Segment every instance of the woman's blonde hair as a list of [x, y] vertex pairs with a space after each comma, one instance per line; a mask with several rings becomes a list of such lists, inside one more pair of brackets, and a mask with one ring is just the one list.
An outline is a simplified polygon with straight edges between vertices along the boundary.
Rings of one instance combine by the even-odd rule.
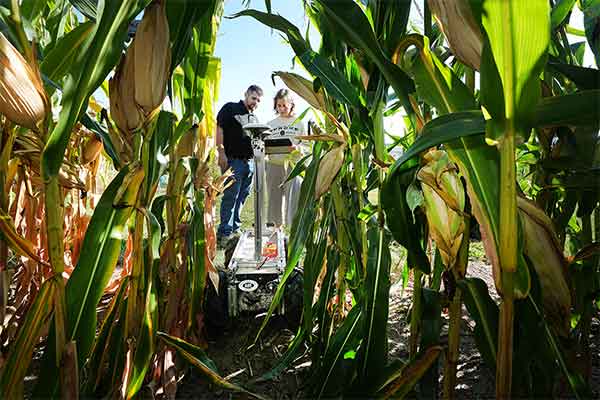
[[277, 112], [277, 101], [280, 100], [287, 100], [291, 105], [290, 113], [294, 111], [295, 105], [294, 100], [292, 95], [288, 89], [282, 88], [284, 89], [279, 89], [274, 97], [273, 102], [273, 108], [276, 114]]

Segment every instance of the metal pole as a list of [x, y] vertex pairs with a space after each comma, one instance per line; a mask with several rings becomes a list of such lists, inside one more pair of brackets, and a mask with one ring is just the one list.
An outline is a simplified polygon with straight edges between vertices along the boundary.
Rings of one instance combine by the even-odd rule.
[[264, 198], [264, 184], [263, 180], [264, 172], [264, 141], [258, 138], [254, 138], [253, 141], [255, 169], [254, 174], [254, 192], [255, 196], [254, 203], [254, 209], [255, 219], [254, 223], [255, 245], [254, 257], [257, 262], [262, 258], [262, 232], [263, 228], [262, 213]]

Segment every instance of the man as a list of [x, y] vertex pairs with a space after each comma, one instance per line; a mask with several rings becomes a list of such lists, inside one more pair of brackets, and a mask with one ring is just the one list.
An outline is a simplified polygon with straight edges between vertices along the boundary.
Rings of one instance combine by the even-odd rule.
[[218, 161], [222, 174], [230, 167], [234, 175], [234, 183], [224, 191], [220, 211], [220, 223], [217, 233], [217, 242], [220, 247], [224, 247], [230, 236], [240, 228], [240, 215], [241, 209], [250, 191], [254, 169], [251, 139], [241, 127], [247, 123], [258, 122], [253, 112], [259, 105], [263, 92], [259, 86], [251, 85], [245, 93], [244, 99], [236, 103], [232, 102], [226, 104], [222, 107], [217, 116], [217, 131], [216, 140], [218, 151]]

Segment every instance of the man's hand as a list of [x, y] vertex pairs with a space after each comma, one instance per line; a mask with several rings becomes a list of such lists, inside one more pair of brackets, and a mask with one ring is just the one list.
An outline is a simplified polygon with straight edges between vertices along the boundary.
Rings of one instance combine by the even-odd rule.
[[222, 175], [228, 168], [228, 160], [223, 149], [219, 149], [218, 156], [218, 162]]

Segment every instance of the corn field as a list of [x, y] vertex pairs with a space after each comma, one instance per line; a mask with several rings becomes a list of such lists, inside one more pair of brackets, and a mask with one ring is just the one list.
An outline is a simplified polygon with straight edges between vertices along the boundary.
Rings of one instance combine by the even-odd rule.
[[[263, 379], [274, 379], [308, 347], [311, 365], [302, 396], [309, 398], [455, 398], [461, 320], [465, 311], [473, 321], [477, 349], [495, 376], [496, 398], [591, 398], [590, 334], [592, 320], [600, 318], [600, 74], [597, 68], [583, 67], [585, 48], [591, 49], [597, 67], [600, 60], [600, 0], [302, 0], [310, 26], [321, 34], [318, 49], [297, 26], [271, 11], [271, 0], [259, 12], [249, 0], [233, 18], [249, 18], [283, 36], [304, 76], [288, 71], [269, 71], [309, 104], [314, 130], [302, 139], [311, 143], [312, 153], [296, 164], [290, 175], [303, 177], [299, 210], [290, 229], [285, 270], [256, 339], [283, 298], [287, 280], [300, 266], [303, 272], [302, 320], [284, 355]], [[246, 398], [264, 398], [236, 380], [224, 378], [206, 352], [204, 298], [209, 286], [219, 287], [219, 267], [216, 263], [215, 207], [229, 175], [215, 176], [215, 107], [222, 61], [214, 56], [225, 0], [0, 0], [0, 397], [25, 397], [25, 378], [34, 363], [39, 373], [31, 398], [132, 398], [151, 391], [154, 396], [175, 398], [179, 373], [191, 365], [218, 389]], [[392, 242], [406, 249], [403, 267], [412, 284], [407, 360], [389, 358], [388, 328]], [[467, 276], [470, 232], [479, 231], [500, 301], [494, 301], [484, 280]], [[575, 8], [584, 13], [584, 31], [568, 25]], [[448, 341], [440, 341], [442, 309], [449, 313]], [[403, 130], [387, 131], [384, 118], [403, 120]], [[423, 30], [409, 23], [416, 6], [423, 14]]]

